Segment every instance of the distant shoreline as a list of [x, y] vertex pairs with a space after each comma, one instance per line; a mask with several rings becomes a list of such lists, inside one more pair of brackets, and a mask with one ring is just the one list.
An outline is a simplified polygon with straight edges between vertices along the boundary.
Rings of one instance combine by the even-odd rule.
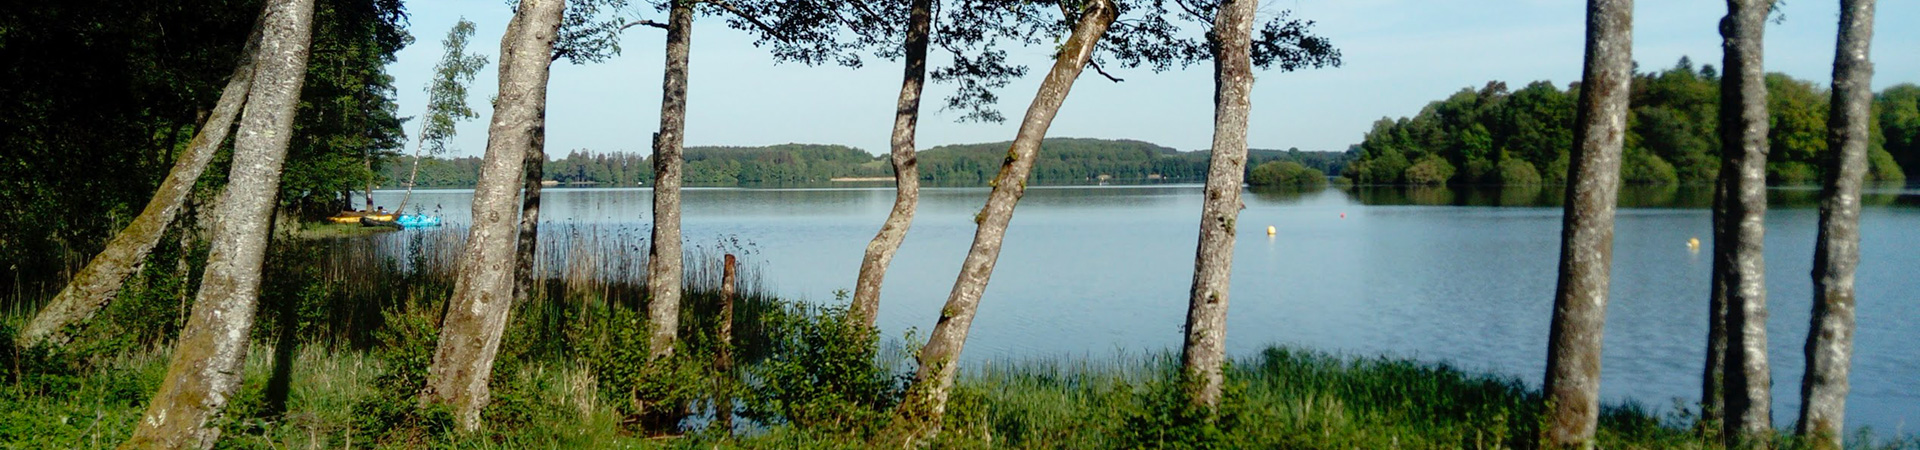
[[838, 177], [830, 178], [829, 182], [862, 182], [895, 181], [895, 177], [887, 176], [889, 177]]

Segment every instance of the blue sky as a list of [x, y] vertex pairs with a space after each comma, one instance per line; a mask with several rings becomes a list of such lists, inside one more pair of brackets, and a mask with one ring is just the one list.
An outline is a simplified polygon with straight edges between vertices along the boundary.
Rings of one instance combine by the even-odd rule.
[[[1332, 40], [1345, 56], [1343, 67], [1289, 73], [1262, 72], [1256, 82], [1249, 140], [1253, 148], [1341, 150], [1358, 141], [1376, 118], [1412, 115], [1427, 103], [1464, 88], [1502, 79], [1515, 89], [1533, 80], [1549, 80], [1561, 86], [1578, 79], [1582, 60], [1584, 2], [1569, 0], [1269, 0], [1261, 3], [1263, 19], [1290, 9], [1296, 17], [1317, 21], [1313, 31]], [[763, 145], [789, 142], [847, 144], [874, 153], [885, 153], [902, 69], [897, 61], [872, 60], [862, 69], [776, 64], [742, 32], [726, 28], [718, 17], [696, 23], [693, 39], [686, 145]], [[548, 153], [556, 157], [576, 149], [646, 153], [658, 122], [664, 32], [640, 26], [623, 36], [623, 55], [592, 65], [556, 64], [550, 79]], [[1185, 150], [1206, 149], [1211, 139], [1211, 66], [1202, 63], [1183, 71], [1108, 70], [1127, 81], [1116, 84], [1091, 73], [1080, 79], [1050, 130], [1050, 136], [1140, 139]], [[463, 16], [479, 25], [470, 50], [496, 57], [500, 33], [510, 14], [499, 0], [418, 0], [406, 2], [416, 43], [400, 52], [391, 66], [402, 116], [420, 116], [425, 102], [424, 87], [441, 52], [439, 40]], [[1716, 0], [1640, 0], [1636, 6], [1634, 53], [1643, 70], [1668, 67], [1685, 54], [1699, 64], [1720, 64], [1718, 23], [1726, 4]], [[1837, 18], [1837, 1], [1789, 0], [1784, 7], [1785, 22], [1767, 28], [1766, 67], [1823, 85], [1829, 83]], [[1920, 81], [1920, 1], [1879, 1], [1873, 52], [1876, 88]], [[918, 137], [919, 146], [1011, 140], [1016, 124], [955, 123], [958, 113], [937, 111], [950, 86], [930, 83]], [[489, 100], [496, 90], [495, 67], [488, 67], [475, 82], [470, 100], [482, 117], [462, 124], [451, 150], [454, 155], [478, 155], [484, 150]], [[1001, 109], [1010, 117], [1019, 118], [1049, 63], [1050, 46], [1012, 49], [1012, 58], [1033, 68], [1029, 76], [1001, 90]], [[631, 14], [660, 19], [650, 7]]]

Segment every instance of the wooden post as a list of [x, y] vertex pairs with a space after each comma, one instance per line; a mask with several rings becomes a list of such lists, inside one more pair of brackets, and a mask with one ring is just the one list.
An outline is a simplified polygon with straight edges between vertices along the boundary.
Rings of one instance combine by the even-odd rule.
[[723, 274], [719, 301], [718, 326], [717, 336], [718, 346], [714, 368], [718, 375], [714, 403], [716, 418], [716, 426], [730, 436], [732, 431], [733, 399], [731, 395], [731, 387], [735, 380], [732, 371], [732, 328], [736, 275], [736, 257], [727, 253], [724, 257]]

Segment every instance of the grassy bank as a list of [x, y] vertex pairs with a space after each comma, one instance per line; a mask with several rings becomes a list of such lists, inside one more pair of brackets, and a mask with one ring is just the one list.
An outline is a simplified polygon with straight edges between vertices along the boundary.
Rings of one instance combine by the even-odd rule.
[[[1165, 355], [1121, 356], [1098, 360], [1033, 360], [977, 366], [962, 375], [940, 448], [1529, 448], [1539, 420], [1538, 395], [1510, 379], [1459, 372], [1444, 365], [1392, 359], [1340, 357], [1278, 346], [1237, 362], [1232, 373], [1234, 390], [1224, 416], [1211, 427], [1184, 421], [1171, 377], [1174, 359]], [[247, 363], [245, 387], [229, 409], [221, 448], [862, 448], [864, 432], [879, 424], [813, 426], [779, 423], [744, 426], [732, 440], [690, 418], [686, 434], [671, 437], [649, 436], [623, 425], [623, 414], [599, 391], [592, 369], [577, 365], [534, 364], [516, 368], [495, 381], [496, 399], [486, 412], [489, 426], [475, 436], [433, 431], [395, 438], [392, 424], [372, 423], [364, 413], [382, 398], [377, 382], [392, 364], [369, 354], [311, 349], [297, 353], [284, 411], [276, 414], [266, 397], [274, 365], [268, 346], [256, 346]], [[0, 448], [109, 448], [129, 436], [146, 400], [164, 373], [165, 348], [97, 360], [83, 372], [11, 382], [0, 396]], [[1674, 417], [1659, 418], [1633, 407], [1611, 406], [1601, 424], [1601, 448], [1709, 448]], [[1854, 448], [1920, 448], [1920, 440], [1892, 441], [1858, 435]]]
[[[731, 345], [737, 368], [715, 369], [719, 256], [730, 252], [751, 261], [755, 246], [725, 237], [696, 245], [689, 255], [680, 349], [672, 361], [645, 360], [644, 229], [550, 227], [533, 273], [540, 281], [514, 310], [496, 365], [482, 432], [457, 434], [447, 411], [417, 406], [438, 331], [434, 328], [451, 283], [464, 229], [415, 230], [348, 239], [291, 239], [275, 242], [269, 258], [242, 388], [221, 418], [223, 448], [861, 448], [881, 430], [911, 371], [914, 338], [886, 340], [849, 318], [844, 307], [784, 301], [767, 292], [750, 262], [742, 270]], [[1336, 355], [1276, 346], [1235, 360], [1228, 370], [1228, 394], [1219, 415], [1209, 417], [1185, 406], [1176, 387], [1177, 357], [1165, 352], [1086, 358], [1038, 358], [997, 361], [963, 368], [936, 448], [1023, 448], [1533, 448], [1542, 418], [1541, 395], [1510, 376], [1465, 372], [1438, 362]], [[0, 448], [107, 448], [127, 439], [165, 372], [169, 348], [190, 302], [204, 248], [157, 254], [99, 318], [76, 332], [75, 344], [57, 351], [0, 349]], [[1683, 412], [1658, 415], [1633, 405], [1608, 405], [1602, 413], [1601, 448], [1713, 448]], [[1863, 435], [1849, 441], [1857, 448], [1920, 449], [1920, 438], [1889, 439]], [[9, 341], [30, 308], [17, 307], [0, 321], [0, 341]], [[718, 403], [741, 417], [731, 433], [712, 425]]]

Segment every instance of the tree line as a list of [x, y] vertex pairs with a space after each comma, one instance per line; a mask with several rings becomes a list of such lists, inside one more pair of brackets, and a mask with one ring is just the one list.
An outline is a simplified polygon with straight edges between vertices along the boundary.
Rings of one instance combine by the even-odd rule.
[[[1478, 89], [1468, 88], [1424, 106], [1416, 116], [1377, 120], [1360, 145], [1357, 159], [1343, 174], [1357, 182], [1373, 184], [1458, 185], [1562, 184], [1567, 181], [1574, 135], [1572, 125], [1581, 85], [1574, 82], [1564, 89], [1546, 81], [1536, 81], [1512, 91], [1505, 82], [1493, 81]], [[1697, 65], [1684, 56], [1670, 68], [1632, 75], [1622, 177], [1625, 182], [1647, 184], [1709, 184], [1715, 182], [1722, 157], [1718, 128], [1722, 75], [1712, 64]], [[1825, 165], [1831, 92], [1812, 83], [1775, 72], [1764, 76], [1769, 116], [1767, 182], [1779, 185], [1819, 184]], [[1869, 182], [1899, 182], [1920, 173], [1920, 122], [1920, 86], [1902, 83], [1875, 94], [1870, 114]]]
[[[685, 149], [685, 182], [693, 184], [739, 186], [822, 183], [838, 179], [893, 178], [895, 172], [884, 156], [876, 156], [852, 147], [834, 145], [784, 144], [758, 147], [689, 147]], [[1208, 151], [1182, 151], [1141, 141], [1074, 138], [1047, 138], [1032, 178], [1037, 183], [1076, 183], [1108, 180], [1125, 181], [1157, 180], [1194, 181], [1204, 177], [1210, 156]], [[652, 164], [646, 156], [630, 153], [575, 150], [545, 163], [544, 180], [566, 185], [619, 186], [646, 186], [652, 179]], [[918, 152], [919, 180], [938, 185], [985, 186], [1010, 142], [937, 146]], [[432, 188], [471, 188], [479, 175], [481, 157], [428, 157], [421, 160], [418, 170], [418, 186]], [[1354, 154], [1350, 152], [1249, 149], [1249, 168], [1269, 162], [1285, 161], [1326, 173], [1339, 173]], [[381, 186], [404, 186], [410, 167], [393, 164], [384, 176]]]

